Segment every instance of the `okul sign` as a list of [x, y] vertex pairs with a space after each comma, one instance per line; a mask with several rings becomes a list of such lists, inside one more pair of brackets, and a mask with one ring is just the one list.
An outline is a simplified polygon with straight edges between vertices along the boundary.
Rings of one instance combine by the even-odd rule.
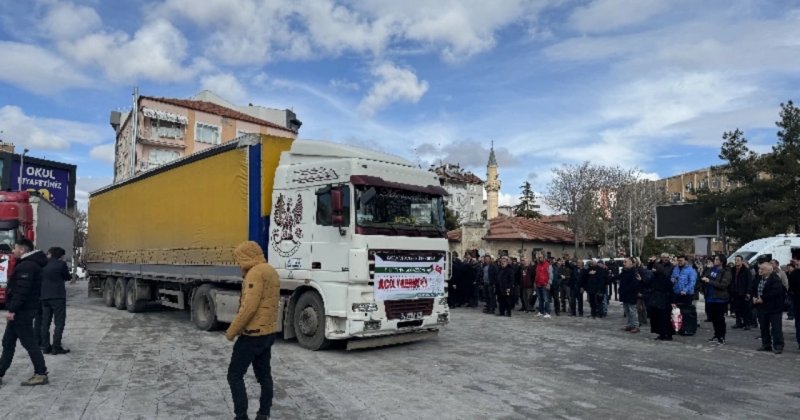
[[43, 166], [34, 164], [25, 163], [22, 176], [22, 188], [20, 188], [19, 183], [20, 166], [19, 162], [13, 161], [10, 177], [12, 190], [25, 190], [39, 193], [42, 197], [47, 199], [57, 206], [63, 209], [67, 209], [68, 199], [68, 191], [70, 174], [68, 170]]

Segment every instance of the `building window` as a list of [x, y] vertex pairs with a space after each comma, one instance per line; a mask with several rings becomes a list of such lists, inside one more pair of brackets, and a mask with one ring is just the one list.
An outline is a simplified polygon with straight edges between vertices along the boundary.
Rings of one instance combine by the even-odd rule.
[[686, 184], [685, 189], [686, 192], [691, 192], [693, 188], [693, 184], [691, 181]]
[[201, 123], [197, 123], [196, 126], [195, 140], [199, 142], [213, 144], [220, 144], [220, 127], [218, 126]]
[[708, 188], [708, 180], [706, 179], [702, 179], [699, 184], [699, 189], [703, 190]]
[[681, 200], [681, 194], [680, 192], [676, 192], [672, 194], [671, 201], [674, 203], [680, 202]]
[[475, 198], [476, 197], [472, 196], [470, 198], [470, 206], [474, 206], [474, 202]]
[[720, 189], [721, 184], [719, 179], [718, 178], [714, 178], [711, 183], [711, 188], [712, 190], [716, 190]]
[[184, 124], [177, 122], [155, 119], [150, 119], [152, 131], [157, 137], [182, 140], [184, 138], [185, 126]]
[[178, 151], [159, 149], [153, 149], [149, 151], [148, 163], [148, 167], [156, 167], [173, 161], [181, 157]]

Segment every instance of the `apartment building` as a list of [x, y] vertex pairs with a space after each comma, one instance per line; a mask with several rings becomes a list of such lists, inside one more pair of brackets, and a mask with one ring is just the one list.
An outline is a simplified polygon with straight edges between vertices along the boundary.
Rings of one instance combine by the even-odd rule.
[[189, 99], [168, 98], [136, 95], [136, 114], [111, 111], [110, 122], [116, 133], [115, 151], [114, 182], [120, 182], [136, 174], [152, 169], [180, 158], [232, 140], [244, 134], [256, 133], [296, 139], [299, 128], [302, 124], [291, 110], [276, 110], [253, 105], [237, 106], [208, 91], [203, 91]]

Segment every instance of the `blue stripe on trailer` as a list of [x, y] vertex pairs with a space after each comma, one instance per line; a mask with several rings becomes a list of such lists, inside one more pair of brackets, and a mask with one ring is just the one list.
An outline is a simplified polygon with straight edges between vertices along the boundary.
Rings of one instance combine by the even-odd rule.
[[267, 254], [265, 228], [263, 224], [262, 209], [262, 158], [262, 146], [260, 143], [249, 147], [248, 154], [248, 177], [249, 181], [248, 186], [248, 222], [249, 230], [248, 235], [249, 239], [258, 243], [261, 247], [265, 255]]

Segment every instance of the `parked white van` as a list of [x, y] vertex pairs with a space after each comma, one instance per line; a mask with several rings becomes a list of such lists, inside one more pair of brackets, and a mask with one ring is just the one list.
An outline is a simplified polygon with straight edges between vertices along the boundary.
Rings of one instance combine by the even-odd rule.
[[740, 256], [751, 265], [755, 264], [759, 259], [766, 260], [777, 260], [782, 265], [788, 264], [792, 259], [796, 259], [800, 260], [800, 237], [796, 234], [784, 234], [771, 237], [755, 240], [744, 245], [728, 258], [729, 263], [733, 263], [736, 256]]

